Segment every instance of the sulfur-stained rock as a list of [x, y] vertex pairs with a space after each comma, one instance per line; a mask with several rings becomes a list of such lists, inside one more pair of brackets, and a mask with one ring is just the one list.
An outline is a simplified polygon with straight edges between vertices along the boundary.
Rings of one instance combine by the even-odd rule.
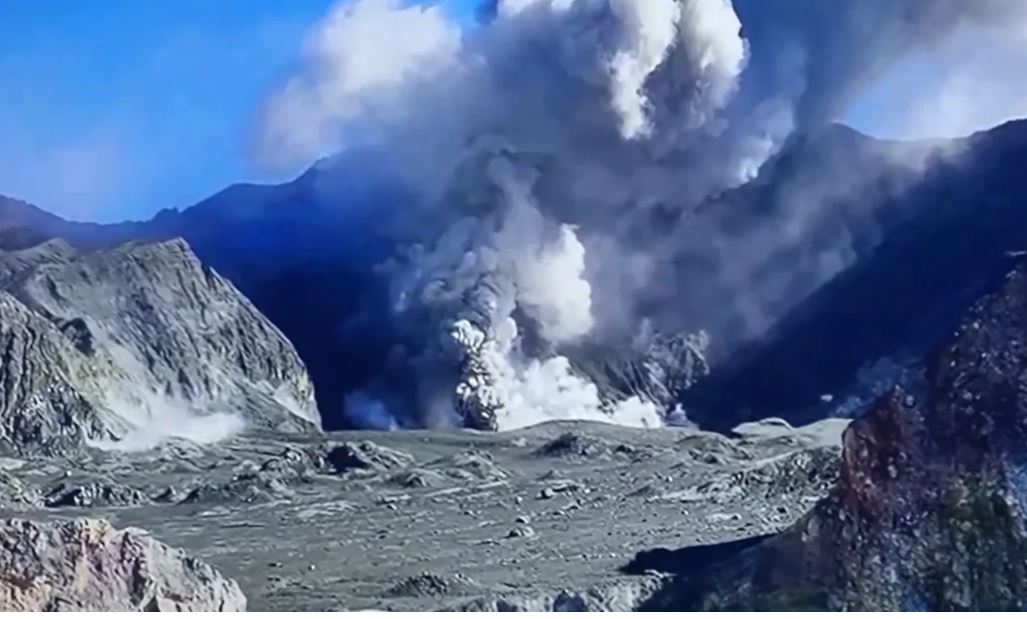
[[721, 564], [700, 579], [681, 579], [663, 590], [650, 604], [655, 608], [779, 610], [817, 609], [890, 611], [937, 610], [1023, 610], [1027, 604], [1027, 345], [1027, 266], [1022, 266], [1007, 277], [1001, 289], [975, 305], [949, 343], [929, 360], [927, 382], [913, 393], [895, 390], [883, 397], [844, 432], [840, 480], [832, 492], [790, 530]]

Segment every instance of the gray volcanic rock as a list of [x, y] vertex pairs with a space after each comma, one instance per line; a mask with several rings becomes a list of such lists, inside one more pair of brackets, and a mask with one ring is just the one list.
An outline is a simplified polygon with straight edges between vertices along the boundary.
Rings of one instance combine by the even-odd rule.
[[355, 470], [388, 471], [403, 468], [413, 463], [413, 457], [409, 454], [393, 449], [380, 446], [370, 441], [363, 441], [356, 443], [343, 443], [330, 448], [325, 457], [326, 462], [336, 472], [343, 473]]
[[407, 578], [383, 593], [384, 597], [408, 597], [412, 598], [429, 597], [461, 596], [470, 595], [480, 592], [481, 587], [472, 579], [460, 573], [449, 575], [426, 572]]
[[609, 443], [580, 433], [569, 432], [559, 436], [555, 439], [547, 442], [536, 450], [534, 454], [540, 457], [564, 458], [585, 457], [596, 457], [608, 455], [616, 448]]
[[659, 585], [660, 578], [651, 577], [636, 581], [590, 587], [583, 591], [560, 591], [555, 593], [531, 594], [516, 593], [488, 596], [474, 601], [459, 610], [465, 611], [482, 612], [631, 612], [644, 605]]
[[768, 499], [773, 497], [794, 496], [799, 500], [804, 494], [815, 499], [830, 491], [839, 476], [839, 449], [835, 446], [824, 446], [806, 450], [790, 452], [755, 462], [743, 469], [727, 474], [715, 475], [699, 484], [672, 495], [658, 498], [665, 500], [669, 498], [685, 502], [721, 503], [735, 498], [758, 499]]
[[476, 450], [469, 450], [464, 452], [445, 457], [426, 464], [427, 469], [437, 471], [451, 478], [466, 481], [502, 481], [510, 475], [494, 462], [494, 458], [488, 453]]
[[694, 334], [678, 334], [673, 336], [651, 334], [634, 343], [633, 347], [624, 351], [591, 346], [580, 347], [570, 350], [568, 354], [575, 369], [593, 381], [606, 401], [614, 402], [634, 396], [657, 405], [668, 420], [679, 425], [685, 425], [682, 411], [678, 407], [684, 393], [708, 375], [710, 370], [706, 357], [711, 342], [707, 333], [701, 331]]
[[76, 445], [86, 436], [108, 438], [101, 412], [94, 403], [102, 394], [98, 372], [89, 373], [89, 363], [68, 344], [56, 326], [33, 312], [15, 298], [0, 289], [0, 386], [0, 448], [15, 449], [31, 446], [45, 452], [66, 450]]
[[224, 483], [204, 483], [190, 491], [180, 502], [184, 504], [192, 504], [203, 503], [223, 505], [237, 503], [263, 503], [281, 499], [292, 498], [293, 494], [284, 480], [280, 476], [258, 473], [243, 473]]
[[0, 469], [0, 508], [4, 509], [21, 508], [25, 508], [37, 506], [41, 500], [38, 490], [26, 484], [16, 477]]
[[63, 481], [46, 490], [43, 499], [43, 504], [47, 507], [93, 507], [116, 506], [132, 506], [150, 503], [150, 499], [143, 491], [106, 479], [94, 479], [92, 480]]
[[709, 571], [699, 582], [680, 580], [657, 597], [653, 607], [715, 609], [954, 610], [1024, 610], [1027, 595], [1027, 421], [1027, 267], [1023, 265], [1007, 277], [1002, 289], [976, 304], [949, 343], [930, 359], [926, 383], [909, 393], [895, 388], [844, 432], [840, 480], [831, 493], [791, 529]]
[[615, 457], [625, 457], [637, 460], [654, 457], [651, 449], [636, 447], [626, 443], [620, 443], [598, 439], [582, 433], [572, 432], [567, 432], [544, 444], [533, 452], [534, 456], [541, 458], [572, 459], [609, 459]]
[[0, 397], [0, 446], [8, 450], [41, 449], [59, 453], [87, 441], [108, 441], [129, 435], [146, 445], [166, 434], [201, 439], [217, 438], [243, 425], [293, 432], [315, 431], [320, 426], [311, 384], [304, 367], [289, 342], [232, 285], [199, 262], [182, 240], [150, 244], [130, 244], [107, 250], [87, 252], [74, 250], [62, 241], [51, 241], [23, 251], [0, 251]]
[[245, 611], [246, 600], [236, 583], [222, 576], [208, 565], [158, 541], [140, 529], [116, 530], [105, 521], [84, 519], [61, 522], [41, 523], [13, 519], [0, 522], [0, 607], [6, 611], [129, 611], [152, 610], [195, 611]]

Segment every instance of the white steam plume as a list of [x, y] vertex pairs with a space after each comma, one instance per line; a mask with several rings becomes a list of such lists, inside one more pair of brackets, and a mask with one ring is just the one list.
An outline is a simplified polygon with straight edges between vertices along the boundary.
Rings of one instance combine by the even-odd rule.
[[[396, 341], [381, 379], [350, 400], [354, 414], [424, 426], [477, 417], [477, 425], [505, 427], [565, 416], [612, 419], [644, 426], [658, 419], [644, 402], [608, 401], [601, 389], [573, 371], [564, 350], [583, 343], [614, 344], [633, 341], [644, 320], [674, 333], [688, 323], [688, 311], [707, 294], [743, 307], [750, 323], [770, 323], [785, 286], [761, 275], [770, 255], [802, 242], [823, 213], [804, 219], [804, 208], [789, 208], [767, 229], [725, 239], [732, 213], [695, 222], [697, 207], [750, 180], [795, 127], [830, 120], [862, 83], [901, 53], [936, 41], [963, 20], [994, 21], [995, 14], [1020, 10], [1005, 0], [865, 1], [848, 2], [729, 0], [497, 0], [492, 20], [462, 34], [436, 9], [403, 6], [396, 0], [354, 0], [338, 4], [308, 44], [306, 67], [268, 100], [257, 146], [265, 162], [299, 166], [332, 151], [367, 149], [386, 153], [395, 182], [412, 196], [406, 204], [382, 206], [382, 219], [397, 247], [397, 257], [379, 269], [388, 282]], [[681, 272], [698, 245], [724, 278], [700, 292], [683, 288]], [[762, 276], [770, 303], [744, 294]], [[816, 266], [825, 272], [836, 271], [845, 257]]]
[[296, 160], [325, 155], [358, 137], [347, 134], [356, 120], [365, 125], [367, 117], [389, 115], [393, 92], [408, 88], [413, 81], [433, 79], [432, 70], [444, 64], [459, 48], [460, 30], [447, 21], [438, 7], [402, 7], [400, 0], [362, 0], [338, 4], [306, 43], [307, 65], [304, 72], [288, 81], [280, 92], [273, 95], [267, 102], [259, 138], [260, 151], [271, 166], [284, 166]]
[[650, 135], [652, 129], [648, 116], [649, 102], [644, 90], [645, 84], [651, 74], [665, 59], [676, 39], [678, 24], [681, 17], [681, 6], [674, 0], [652, 0], [644, 4], [628, 0], [612, 0], [611, 9], [624, 24], [621, 47], [610, 61], [612, 104], [621, 118], [621, 135], [628, 139]]
[[116, 426], [125, 426], [117, 440], [95, 440], [89, 442], [90, 446], [107, 451], [145, 451], [155, 448], [171, 439], [182, 439], [201, 444], [217, 443], [241, 432], [245, 426], [245, 422], [239, 414], [226, 412], [209, 412], [210, 406], [198, 406], [177, 398], [142, 390], [132, 394], [108, 394], [106, 405], [115, 416], [110, 422]]
[[[454, 325], [453, 337], [484, 367], [457, 386], [457, 396], [488, 401], [483, 404], [495, 408], [495, 430], [510, 430], [555, 420], [590, 420], [634, 427], [658, 427], [665, 424], [656, 405], [633, 396], [612, 404], [604, 402], [595, 384], [573, 372], [568, 358], [558, 355], [541, 360], [525, 358], [516, 347], [516, 342], [511, 338], [490, 338], [464, 319]], [[484, 388], [469, 381], [484, 380], [489, 384]], [[514, 335], [515, 325], [508, 325], [508, 335]], [[476, 402], [478, 410], [482, 408], [482, 402]]]
[[585, 262], [585, 249], [576, 236], [572, 227], [547, 222], [530, 195], [532, 179], [519, 179], [512, 164], [507, 159], [495, 159], [489, 169], [502, 193], [505, 209], [502, 226], [495, 236], [493, 245], [500, 260], [509, 261], [509, 265], [496, 265], [508, 270], [515, 287], [517, 303], [537, 324], [541, 336], [548, 341], [556, 343], [575, 340], [587, 334], [593, 326], [591, 311], [591, 287], [584, 278]]

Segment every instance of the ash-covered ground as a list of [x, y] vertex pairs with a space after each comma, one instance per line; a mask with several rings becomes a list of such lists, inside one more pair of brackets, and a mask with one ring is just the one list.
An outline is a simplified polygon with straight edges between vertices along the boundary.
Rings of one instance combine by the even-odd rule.
[[142, 527], [162, 541], [198, 557], [239, 583], [251, 610], [435, 609], [568, 608], [625, 609], [638, 608], [670, 572], [696, 569], [733, 551], [731, 545], [666, 552], [754, 538], [787, 528], [825, 494], [837, 477], [840, 434], [847, 421], [827, 420], [798, 430], [773, 420], [741, 427], [736, 438], [684, 428], [645, 430], [582, 422], [556, 422], [518, 431], [491, 434], [466, 431], [345, 432], [316, 436], [290, 436], [273, 433], [245, 434], [209, 447], [175, 441], [149, 452], [119, 453], [90, 450], [71, 459], [3, 459], [0, 479], [5, 514], [40, 521], [85, 516], [106, 518], [117, 527]]

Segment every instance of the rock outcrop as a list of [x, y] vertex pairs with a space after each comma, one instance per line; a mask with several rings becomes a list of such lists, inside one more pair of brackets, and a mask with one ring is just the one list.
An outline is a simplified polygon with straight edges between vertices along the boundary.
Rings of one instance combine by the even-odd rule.
[[894, 390], [879, 400], [844, 432], [840, 480], [833, 491], [791, 529], [721, 564], [699, 579], [680, 579], [650, 602], [652, 607], [704, 609], [959, 610], [1023, 610], [1027, 605], [1027, 274], [1027, 264], [1010, 273], [1000, 290], [975, 305], [949, 343], [929, 360], [926, 381], [908, 391]]
[[630, 612], [637, 609], [648, 598], [661, 582], [659, 578], [650, 576], [642, 579], [601, 584], [582, 591], [566, 590], [554, 592], [526, 592], [495, 595], [480, 598], [457, 609], [466, 612]]
[[569, 352], [573, 368], [595, 383], [603, 399], [610, 405], [634, 397], [657, 406], [664, 418], [673, 423], [680, 424], [685, 420], [679, 404], [684, 394], [709, 374], [710, 368], [706, 358], [710, 342], [709, 334], [702, 332], [672, 335], [652, 334], [640, 339], [625, 351], [585, 346]]
[[85, 519], [44, 523], [13, 519], [0, 522], [0, 610], [7, 611], [240, 611], [245, 610], [246, 600], [237, 584], [206, 564], [158, 541], [141, 529], [116, 530], [105, 521]]
[[115, 441], [128, 437], [145, 445], [165, 434], [199, 439], [214, 438], [242, 425], [288, 431], [311, 431], [320, 427], [312, 387], [304, 366], [289, 342], [231, 284], [201, 264], [182, 240], [150, 244], [130, 244], [107, 250], [80, 251], [56, 239], [22, 251], [0, 251], [0, 448], [10, 451], [32, 449], [58, 453], [90, 441]]
[[89, 360], [74, 350], [55, 325], [31, 311], [17, 299], [0, 289], [0, 396], [0, 443], [4, 448], [17, 450], [31, 445], [47, 452], [58, 452], [73, 448], [85, 437], [108, 438], [111, 434], [105, 429], [104, 409], [95, 404], [103, 400], [99, 372], [88, 372]]
[[0, 468], [0, 508], [7, 510], [36, 507], [41, 503], [41, 497], [37, 489], [25, 483], [21, 480]]

